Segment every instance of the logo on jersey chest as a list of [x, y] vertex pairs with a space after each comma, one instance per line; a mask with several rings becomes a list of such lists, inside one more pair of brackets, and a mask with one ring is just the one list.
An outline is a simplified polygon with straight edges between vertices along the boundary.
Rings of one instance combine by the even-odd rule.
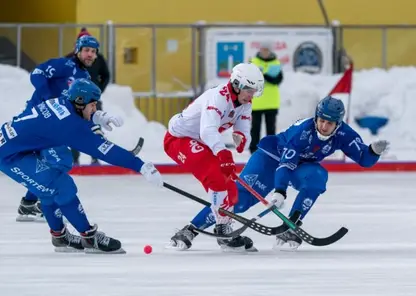
[[330, 151], [332, 147], [332, 143], [331, 142], [329, 143], [322, 148], [322, 153], [324, 154], [328, 154]]
[[53, 113], [57, 116], [59, 120], [61, 120], [67, 117], [71, 114], [67, 108], [63, 105], [61, 105], [58, 99], [53, 99], [46, 101], [46, 103], [47, 105]]
[[308, 139], [308, 138], [311, 134], [311, 130], [304, 130], [306, 131], [302, 131], [302, 133], [300, 137], [300, 140], [304, 140]]

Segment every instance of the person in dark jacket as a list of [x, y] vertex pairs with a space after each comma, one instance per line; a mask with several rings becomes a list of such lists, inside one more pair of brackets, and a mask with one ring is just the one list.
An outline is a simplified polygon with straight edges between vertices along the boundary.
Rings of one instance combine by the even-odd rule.
[[[91, 79], [100, 89], [103, 94], [110, 80], [110, 75], [107, 63], [103, 55], [99, 52], [97, 52], [97, 57], [94, 63], [88, 69]], [[77, 150], [72, 150], [74, 165], [79, 165], [79, 160], [80, 154]], [[81, 37], [86, 35], [91, 36], [91, 35], [86, 28], [82, 28], [79, 34], [78, 33], [77, 40]], [[102, 110], [102, 103], [100, 100], [97, 104], [97, 110]], [[91, 164], [99, 164], [98, 159], [92, 158]], [[97, 126], [96, 133], [102, 133], [102, 132], [99, 126]], [[67, 53], [66, 57], [71, 57], [75, 54], [72, 52], [68, 54]]]

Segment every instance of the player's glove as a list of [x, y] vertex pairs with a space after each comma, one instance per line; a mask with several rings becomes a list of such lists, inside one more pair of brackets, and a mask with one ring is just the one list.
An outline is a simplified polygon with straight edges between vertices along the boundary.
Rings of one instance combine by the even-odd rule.
[[160, 173], [151, 162], [149, 162], [144, 164], [143, 163], [142, 169], [141, 167], [140, 173], [145, 177], [147, 181], [159, 187], [163, 187], [163, 182], [162, 177]]
[[284, 200], [286, 199], [286, 192], [282, 190], [276, 189], [275, 190], [272, 196], [272, 203], [279, 209], [281, 209], [282, 208], [284, 204]]
[[106, 112], [98, 110], [93, 115], [93, 120], [94, 124], [97, 124], [101, 126], [105, 129], [112, 132], [113, 127], [109, 124], [114, 124], [114, 126], [119, 127], [121, 127], [124, 123], [122, 118], [118, 116], [113, 116], [109, 114]]
[[219, 151], [217, 154], [218, 159], [219, 159], [221, 170], [226, 177], [228, 177], [235, 172], [235, 165], [231, 151], [230, 151], [226, 149]]
[[371, 143], [370, 147], [373, 152], [378, 155], [380, 155], [384, 153], [384, 152], [388, 150], [390, 144], [388, 141], [384, 140], [379, 140], [372, 143]]
[[238, 153], [242, 153], [244, 150], [245, 146], [247, 142], [247, 140], [245, 136], [242, 132], [238, 131], [234, 131], [232, 135], [233, 140], [236, 146], [236, 149]]

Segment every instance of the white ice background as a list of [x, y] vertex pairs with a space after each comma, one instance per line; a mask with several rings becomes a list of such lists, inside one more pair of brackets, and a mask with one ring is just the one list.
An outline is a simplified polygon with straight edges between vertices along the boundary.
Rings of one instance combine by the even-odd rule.
[[[201, 207], [196, 203], [165, 189], [157, 189], [150, 185], [140, 176], [114, 176], [74, 177], [79, 189], [79, 196], [90, 219], [109, 235], [121, 240], [127, 255], [98, 255], [54, 253], [47, 224], [15, 222], [17, 206], [25, 188], [3, 176], [0, 177], [0, 186], [2, 193], [0, 212], [0, 296], [7, 296], [196, 296], [336, 296], [416, 296], [415, 276], [416, 272], [416, 206], [414, 202], [416, 191], [414, 184], [416, 174], [334, 173], [330, 175], [327, 192], [320, 198], [304, 221], [304, 229], [313, 235], [323, 237], [331, 234], [342, 226], [349, 228], [349, 233], [339, 242], [327, 247], [313, 247], [304, 243], [297, 252], [276, 252], [271, 249], [275, 239], [249, 230], [244, 233], [252, 238], [260, 252], [244, 254], [221, 253], [214, 239], [201, 235], [195, 238], [193, 248], [184, 252], [168, 251], [164, 247], [177, 228], [183, 228]], [[188, 175], [167, 175], [166, 181], [204, 198], [204, 191], [194, 178]], [[274, 226], [280, 225], [279, 219], [271, 213], [259, 221], [267, 225]], [[253, 217], [263, 210], [264, 206], [259, 204], [246, 213], [245, 217]], [[290, 190], [284, 211], [287, 215], [296, 193]], [[148, 244], [153, 246], [153, 252], [149, 255], [144, 254], [143, 247]]]

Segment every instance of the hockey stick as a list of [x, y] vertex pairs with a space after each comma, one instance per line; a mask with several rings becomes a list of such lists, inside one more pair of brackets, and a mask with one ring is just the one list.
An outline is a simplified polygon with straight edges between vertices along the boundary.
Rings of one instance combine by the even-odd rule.
[[[246, 230], [249, 228], [248, 224], [243, 224], [243, 226], [225, 235], [221, 235], [203, 230], [195, 227], [192, 229], [199, 233], [213, 237], [220, 238], [232, 238], [236, 237], [240, 235]], [[274, 206], [277, 201], [275, 200], [271, 202], [269, 207], [255, 217], [248, 221], [253, 222], [254, 222], [267, 214], [272, 211], [271, 207]], [[282, 230], [281, 231], [277, 230], [272, 232], [276, 232], [280, 233], [283, 232], [287, 230], [287, 228], [282, 227], [286, 227], [284, 224], [276, 228], [271, 228], [273, 229], [282, 228]]]
[[[137, 156], [141, 150], [144, 144], [144, 138], [140, 137], [135, 147], [131, 150], [130, 151], [133, 155]], [[193, 229], [208, 236], [214, 236], [220, 238], [229, 238], [233, 236], [225, 235], [219, 235], [212, 233], [196, 228]], [[173, 186], [171, 186], [179, 191], [181, 190]], [[238, 234], [234, 236], [238, 236], [240, 234]], [[241, 232], [242, 233], [246, 228]], [[170, 186], [172, 185], [166, 184]], [[181, 192], [178, 193], [182, 194]], [[171, 189], [168, 187], [167, 187], [167, 188]], [[235, 232], [231, 233], [232, 234]]]
[[135, 147], [130, 151], [133, 155], [137, 156], [143, 147], [144, 143], [144, 138], [140, 137]]
[[[255, 222], [256, 219], [262, 217], [267, 214], [270, 210], [264, 211], [255, 218], [250, 220], [246, 218], [228, 211], [224, 209], [220, 208], [219, 211], [225, 215], [230, 217], [244, 225], [243, 227], [232, 232], [225, 236], [219, 236], [215, 234], [204, 231], [197, 228], [195, 230], [201, 233], [209, 233], [210, 236], [220, 237], [234, 237], [239, 235], [243, 232], [248, 228], [250, 228], [264, 235], [273, 236], [277, 234], [281, 233], [282, 226], [274, 227], [269, 227]], [[199, 203], [205, 206], [211, 207], [211, 203], [174, 186], [164, 182], [163, 186], [168, 189]]]
[[[295, 234], [304, 241], [311, 245], [318, 246], [324, 246], [332, 244], [339, 240], [344, 236], [345, 236], [349, 229], [342, 227], [335, 233], [325, 238], [317, 238], [312, 236], [298, 226], [291, 220], [278, 210], [276, 206], [272, 206], [271, 208], [273, 212], [281, 219], [288, 228], [292, 229]], [[269, 202], [265, 199], [247, 184], [238, 176], [234, 174], [234, 178], [248, 191], [261, 202], [265, 205], [269, 207]], [[281, 225], [279, 230], [285, 229]]]

